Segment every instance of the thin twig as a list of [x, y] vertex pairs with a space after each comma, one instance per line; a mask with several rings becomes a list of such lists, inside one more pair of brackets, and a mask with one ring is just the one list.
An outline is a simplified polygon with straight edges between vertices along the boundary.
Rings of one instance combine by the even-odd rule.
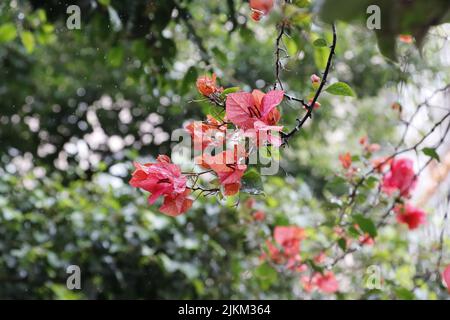
[[275, 75], [276, 81], [274, 85], [274, 89], [276, 89], [278, 84], [280, 86], [281, 90], [284, 90], [282, 82], [280, 77], [280, 73], [282, 68], [281, 55], [280, 55], [283, 50], [280, 45], [281, 45], [282, 40], [283, 36], [285, 33], [285, 24], [284, 20], [281, 24], [279, 33], [276, 39], [276, 49], [275, 54], [276, 58], [275, 65]]
[[[332, 24], [332, 28], [333, 36], [332, 44], [330, 47], [330, 52], [327, 61], [326, 67], [323, 74], [320, 84], [312, 100], [308, 103], [306, 108], [307, 110], [306, 114], [301, 118], [296, 118], [297, 124], [292, 130], [287, 133], [282, 133], [282, 139], [283, 141], [282, 146], [286, 145], [291, 137], [295, 135], [301, 128], [307, 120], [307, 119], [311, 117], [313, 112], [314, 106], [318, 99], [327, 81], [327, 79], [332, 63], [333, 57], [335, 53], [336, 44], [337, 40], [336, 29], [334, 24]], [[304, 102], [301, 103], [304, 104]]]

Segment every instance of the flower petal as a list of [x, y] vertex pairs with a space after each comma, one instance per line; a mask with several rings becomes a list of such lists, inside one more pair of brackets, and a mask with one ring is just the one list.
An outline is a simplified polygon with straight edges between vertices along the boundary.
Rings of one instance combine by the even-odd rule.
[[237, 126], [246, 129], [253, 127], [253, 124], [255, 120], [251, 117], [249, 109], [254, 108], [255, 106], [255, 102], [253, 97], [251, 93], [243, 92], [234, 93], [228, 94], [226, 102], [226, 113], [229, 120]]
[[447, 287], [449, 294], [450, 292], [450, 265], [448, 265], [445, 269], [442, 274], [443, 279]]
[[272, 90], [267, 93], [263, 98], [261, 102], [261, 116], [264, 117], [277, 106], [281, 103], [284, 97], [284, 91], [282, 90]]

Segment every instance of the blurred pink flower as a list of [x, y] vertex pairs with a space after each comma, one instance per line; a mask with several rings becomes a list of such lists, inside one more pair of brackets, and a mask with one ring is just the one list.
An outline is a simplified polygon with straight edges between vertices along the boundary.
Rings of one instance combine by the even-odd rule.
[[382, 189], [386, 194], [390, 195], [398, 190], [400, 192], [400, 196], [405, 197], [409, 197], [411, 192], [415, 187], [417, 182], [417, 178], [415, 174], [413, 165], [413, 161], [407, 158], [401, 158], [392, 160], [390, 171], [386, 173], [383, 179], [382, 184]]
[[416, 208], [409, 204], [404, 205], [399, 203], [394, 209], [397, 215], [397, 221], [401, 223], [407, 224], [410, 230], [415, 229], [420, 225], [426, 223], [426, 215], [424, 211], [420, 209]]

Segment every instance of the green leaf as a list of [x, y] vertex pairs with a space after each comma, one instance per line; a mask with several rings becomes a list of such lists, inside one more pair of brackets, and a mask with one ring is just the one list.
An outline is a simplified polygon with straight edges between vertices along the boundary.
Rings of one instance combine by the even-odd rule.
[[347, 243], [346, 239], [342, 238], [339, 238], [337, 242], [340, 248], [344, 251], [346, 251], [347, 247]]
[[351, 23], [354, 22], [365, 25], [369, 16], [366, 11], [369, 5], [375, 5], [379, 7], [381, 15], [380, 20], [380, 29], [375, 30], [376, 32], [378, 46], [382, 54], [393, 61], [397, 61], [396, 46], [398, 34], [410, 34], [414, 37], [416, 46], [420, 49], [424, 39], [430, 27], [445, 22], [448, 12], [448, 0], [408, 1], [376, 0], [346, 0], [346, 6], [335, 0], [322, 0], [318, 6], [319, 16], [326, 22], [330, 23], [340, 20]]
[[232, 87], [224, 89], [225, 90], [221, 93], [224, 95], [227, 95], [228, 94], [237, 92], [241, 90], [240, 87]]
[[314, 52], [314, 61], [318, 69], [323, 70], [326, 68], [329, 52], [326, 47], [315, 47]]
[[385, 56], [387, 58], [395, 62], [397, 62], [396, 42], [396, 38], [392, 32], [385, 32], [385, 30], [378, 30], [374, 33], [376, 33], [377, 41], [378, 48], [381, 54]]
[[321, 2], [319, 10], [320, 16], [325, 22], [331, 23], [338, 19], [348, 22], [366, 14], [366, 10], [371, 1], [365, 0], [347, 0], [345, 5], [334, 0], [326, 0]]
[[269, 265], [265, 263], [257, 267], [254, 272], [254, 276], [257, 278], [260, 283], [262, 288], [266, 290], [273, 284], [277, 282], [278, 276], [277, 271]]
[[312, 0], [294, 0], [293, 3], [295, 5], [298, 7], [302, 8], [307, 7], [310, 5], [311, 1]]
[[348, 193], [349, 187], [347, 182], [344, 178], [337, 176], [335, 176], [334, 178], [325, 185], [325, 189], [332, 193], [334, 195], [339, 197], [344, 195]]
[[121, 47], [113, 47], [115, 48], [111, 48], [109, 52], [108, 51], [107, 59], [110, 65], [114, 67], [118, 67], [122, 65], [124, 54], [124, 49]]
[[334, 95], [347, 96], [355, 97], [356, 95], [351, 87], [347, 84], [343, 82], [338, 82], [334, 83], [325, 89], [325, 91], [329, 93]]
[[54, 26], [51, 24], [46, 23], [46, 25], [45, 23], [42, 27], [43, 32], [48, 34], [49, 33], [53, 33], [54, 29]]
[[110, 0], [98, 0], [99, 3], [104, 6], [109, 6], [110, 4]]
[[371, 176], [367, 178], [365, 182], [365, 187], [366, 185], [368, 189], [372, 189], [377, 185], [378, 181], [377, 177]]
[[284, 41], [287, 51], [289, 55], [290, 56], [294, 57], [297, 53], [298, 51], [298, 47], [296, 42], [295, 39], [286, 37], [286, 38]]
[[262, 194], [264, 193], [263, 186], [263, 185], [260, 174], [254, 169], [249, 169], [243, 176], [241, 181], [242, 185], [240, 191], [251, 194], [255, 195]]
[[354, 222], [360, 227], [363, 232], [367, 233], [372, 237], [376, 237], [377, 235], [377, 230], [375, 225], [371, 219], [363, 216], [364, 215], [358, 214], [353, 217]]
[[314, 46], [319, 47], [326, 47], [327, 45], [327, 41], [325, 39], [321, 38], [317, 39], [313, 42], [313, 44]]
[[191, 87], [195, 87], [195, 83], [198, 76], [198, 73], [196, 67], [192, 66], [191, 66], [186, 73], [181, 84], [181, 92], [182, 94], [186, 94], [189, 90]]
[[414, 300], [415, 296], [412, 291], [402, 287], [399, 287], [394, 289], [396, 296], [402, 300]]
[[228, 59], [226, 54], [218, 48], [216, 47], [215, 47], [211, 49], [217, 59], [222, 63], [225, 64], [227, 63], [227, 59]]
[[14, 24], [10, 23], [6, 23], [0, 26], [0, 43], [4, 43], [9, 42], [15, 39], [17, 35], [17, 32], [15, 27]]
[[361, 233], [360, 229], [356, 229], [353, 225], [348, 228], [348, 234], [352, 236], [354, 238], [358, 238], [361, 234]]
[[28, 53], [32, 53], [34, 51], [35, 45], [35, 41], [34, 37], [32, 33], [28, 31], [25, 31], [21, 33], [21, 39], [23, 44], [25, 48]]
[[428, 148], [423, 148], [422, 151], [424, 154], [440, 162], [440, 158], [435, 148], [431, 148], [427, 147]]

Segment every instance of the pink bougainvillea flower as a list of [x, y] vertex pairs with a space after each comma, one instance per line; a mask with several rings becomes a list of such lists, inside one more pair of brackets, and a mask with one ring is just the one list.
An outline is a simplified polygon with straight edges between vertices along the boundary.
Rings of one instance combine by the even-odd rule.
[[402, 34], [398, 36], [399, 40], [402, 42], [407, 44], [411, 44], [413, 41], [413, 37], [410, 35], [406, 34]]
[[374, 239], [368, 234], [366, 233], [363, 235], [359, 236], [359, 239], [358, 239], [361, 245], [369, 245], [369, 246], [374, 244], [375, 243]]
[[[268, 258], [273, 262], [277, 264], [285, 264], [288, 269], [299, 272], [304, 270], [304, 266], [302, 266], [300, 255], [300, 243], [305, 237], [305, 230], [296, 226], [276, 226], [274, 230], [274, 242], [267, 240], [266, 243], [268, 251]], [[267, 258], [267, 254], [263, 254], [263, 258]]]
[[325, 262], [326, 256], [324, 252], [320, 252], [319, 254], [314, 257], [313, 261], [317, 264], [323, 264]]
[[253, 20], [258, 21], [264, 16], [268, 14], [273, 8], [274, 4], [274, 0], [250, 0], [250, 7], [252, 11], [252, 15], [251, 16]]
[[311, 83], [314, 85], [316, 85], [320, 83], [321, 79], [320, 77], [315, 74], [313, 74], [312, 76], [311, 74], [310, 80], [311, 78]]
[[360, 138], [359, 143], [364, 147], [365, 151], [369, 153], [373, 153], [379, 151], [381, 147], [380, 145], [375, 143], [371, 144], [370, 144], [368, 139], [367, 136], [364, 136]]
[[[171, 215], [181, 214], [189, 209], [192, 203], [185, 199], [182, 202], [182, 198], [186, 198], [190, 191], [186, 186], [187, 178], [181, 174], [180, 168], [176, 165], [171, 163], [170, 158], [164, 155], [159, 155], [156, 163], [148, 163], [144, 164], [134, 163], [135, 169], [129, 182], [131, 186], [142, 189], [151, 193], [148, 199], [149, 203], [153, 204], [160, 195], [166, 197], [163, 205], [160, 210]], [[175, 207], [179, 210], [175, 212], [171, 202], [176, 202]], [[183, 205], [178, 205], [181, 201]]]
[[367, 145], [368, 141], [368, 137], [367, 136], [363, 136], [359, 139], [359, 143], [363, 146]]
[[401, 223], [407, 224], [410, 230], [418, 228], [422, 224], [426, 223], [426, 215], [424, 211], [420, 209], [416, 208], [409, 204], [403, 205], [404, 204], [399, 204], [395, 206], [394, 210], [396, 213], [397, 221]]
[[253, 212], [253, 217], [255, 221], [262, 221], [264, 220], [266, 216], [264, 212], [260, 210]]
[[308, 293], [316, 289], [320, 290], [321, 292], [329, 294], [337, 292], [339, 289], [339, 284], [335, 277], [334, 272], [328, 271], [323, 274], [318, 272], [314, 273], [311, 277], [303, 276], [300, 281], [304, 289]]
[[[272, 145], [272, 146], [279, 147], [282, 143], [281, 137], [278, 135], [274, 135], [273, 136], [272, 131], [280, 132], [281, 131], [283, 127], [281, 126], [274, 126], [268, 125], [261, 121], [256, 121], [254, 124], [254, 128], [256, 132], [257, 142], [257, 147], [261, 147], [266, 141]], [[247, 131], [245, 134], [247, 136], [252, 136], [252, 132]]]
[[334, 293], [339, 290], [339, 284], [334, 275], [333, 272], [329, 271], [322, 274], [319, 273], [316, 277], [316, 283], [319, 290], [325, 293]]
[[274, 90], [270, 91], [266, 94], [258, 90], [253, 90], [253, 93], [242, 92], [232, 93], [227, 96], [226, 107], [227, 118], [238, 127], [244, 130], [246, 136], [256, 135], [258, 147], [267, 141], [271, 144], [277, 146], [281, 145], [281, 139], [271, 134], [272, 131], [281, 131], [282, 126], [276, 126], [280, 118], [280, 112], [275, 108], [280, 104], [284, 97], [284, 91], [280, 90]]
[[304, 229], [296, 226], [277, 226], [274, 230], [274, 239], [276, 243], [280, 245], [283, 249], [284, 253], [290, 256], [298, 254], [300, 247], [300, 241], [305, 238], [305, 233]]
[[417, 178], [414, 169], [412, 160], [405, 158], [401, 158], [392, 160], [390, 171], [386, 173], [383, 179], [382, 184], [382, 189], [386, 194], [390, 195], [396, 191], [400, 191], [400, 196], [405, 197], [409, 197], [411, 192], [414, 188], [417, 182]]
[[[314, 104], [313, 109], [318, 109], [322, 106], [321, 105], [320, 103], [316, 101]], [[314, 99], [310, 99], [308, 102], [309, 107], [312, 103], [314, 101], [312, 100]], [[304, 109], [308, 109], [305, 107], [304, 105]]]
[[207, 120], [203, 122], [198, 121], [194, 121], [186, 125], [185, 129], [190, 133], [194, 143], [194, 150], [203, 150], [212, 145], [214, 146], [223, 145], [225, 140], [226, 128], [226, 124], [220, 122], [210, 115], [207, 115]]
[[208, 97], [213, 94], [222, 92], [223, 88], [217, 86], [216, 81], [216, 75], [217, 74], [213, 73], [212, 77], [205, 75], [198, 77], [196, 82], [196, 86], [199, 92], [203, 95], [207, 97]]
[[280, 249], [276, 246], [269, 240], [266, 240], [266, 245], [268, 254], [266, 254], [266, 252], [263, 252], [260, 258], [260, 259], [264, 260], [264, 259], [268, 258], [273, 262], [277, 264], [280, 264], [285, 262], [285, 258]]
[[442, 274], [442, 277], [444, 281], [448, 291], [450, 294], [450, 265], [447, 265]]
[[335, 226], [333, 229], [335, 234], [339, 237], [345, 240], [346, 242], [346, 246], [349, 247], [352, 243], [352, 239], [349, 237], [347, 235], [345, 231], [342, 227], [338, 226]]
[[284, 98], [284, 91], [280, 90], [274, 90], [270, 91], [266, 94], [258, 90], [253, 90], [253, 93], [244, 92], [240, 92], [228, 94], [226, 102], [226, 111], [228, 119], [237, 126], [245, 130], [254, 129], [255, 122], [260, 121], [269, 126], [273, 126], [279, 121], [280, 117], [279, 112], [276, 108]]
[[220, 184], [224, 187], [225, 195], [234, 195], [239, 191], [241, 183], [241, 179], [247, 167], [243, 162], [245, 159], [245, 155], [239, 155], [236, 148], [234, 151], [230, 150], [223, 151], [223, 152], [213, 156], [204, 153], [200, 158], [200, 162], [203, 167], [214, 171], [218, 176]]
[[192, 206], [193, 200], [188, 197], [191, 191], [190, 189], [186, 189], [183, 193], [178, 193], [180, 194], [175, 193], [171, 194], [165, 196], [163, 204], [159, 210], [167, 215], [172, 216], [177, 216], [189, 210]]
[[375, 242], [373, 238], [367, 233], [362, 232], [362, 231], [359, 225], [357, 224], [353, 224], [354, 228], [360, 233], [362, 233], [358, 238], [359, 244], [362, 245], [373, 245]]
[[368, 145], [367, 144], [366, 151], [370, 153], [374, 153], [380, 150], [381, 148], [381, 146], [379, 144], [373, 143]]
[[253, 198], [252, 197], [248, 198], [246, 201], [245, 199], [244, 205], [246, 208], [251, 209], [252, 209], [255, 204], [256, 200]]
[[347, 153], [339, 155], [339, 161], [340, 161], [342, 166], [346, 169], [350, 168], [350, 167], [352, 163], [352, 157], [350, 153], [348, 151]]
[[313, 291], [315, 288], [315, 283], [313, 283], [313, 277], [310, 277], [305, 275], [300, 278], [300, 281], [305, 292], [309, 293]]

